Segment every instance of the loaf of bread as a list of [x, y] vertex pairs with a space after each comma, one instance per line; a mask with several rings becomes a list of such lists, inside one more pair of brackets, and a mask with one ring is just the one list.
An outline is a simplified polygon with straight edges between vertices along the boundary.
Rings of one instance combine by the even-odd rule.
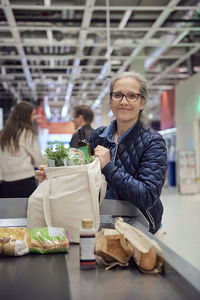
[[30, 229], [29, 232], [29, 251], [31, 252], [44, 254], [47, 253], [69, 252], [69, 239], [67, 230], [63, 228], [49, 227], [45, 227], [43, 228], [38, 228]]
[[159, 272], [163, 261], [162, 256], [162, 252], [160, 248], [157, 243], [142, 232], [129, 224], [125, 223], [122, 218], [116, 218], [115, 225], [116, 230], [124, 235], [127, 240], [129, 241], [133, 248], [133, 257], [135, 261], [135, 262], [141, 270], [147, 271], [151, 271], [157, 268], [158, 262], [159, 261]]
[[20, 227], [0, 227], [0, 254], [2, 255], [15, 256], [21, 256], [27, 254], [29, 251], [27, 239], [28, 239], [28, 229]]
[[140, 252], [140, 260], [138, 261], [138, 265], [143, 269], [149, 271], [154, 269], [156, 265], [157, 259], [157, 257], [155, 249], [153, 247], [149, 248], [149, 249], [147, 253]]
[[108, 262], [113, 262], [117, 261], [122, 264], [126, 265], [129, 261], [132, 254], [132, 248], [127, 243], [125, 238], [123, 234], [120, 234], [117, 230], [109, 229], [105, 229], [103, 228], [100, 233], [97, 234], [96, 241], [96, 245], [95, 249], [96, 255], [101, 256]]

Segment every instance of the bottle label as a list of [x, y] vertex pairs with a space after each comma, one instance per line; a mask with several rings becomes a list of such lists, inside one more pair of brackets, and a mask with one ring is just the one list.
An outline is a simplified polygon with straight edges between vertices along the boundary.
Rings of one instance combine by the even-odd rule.
[[86, 159], [89, 157], [88, 146], [87, 145], [85, 146], [79, 147], [80, 150], [82, 150]]
[[96, 258], [94, 253], [95, 245], [95, 237], [88, 237], [90, 238], [83, 237], [85, 238], [80, 238], [80, 246], [81, 250], [80, 257], [81, 260], [95, 260]]

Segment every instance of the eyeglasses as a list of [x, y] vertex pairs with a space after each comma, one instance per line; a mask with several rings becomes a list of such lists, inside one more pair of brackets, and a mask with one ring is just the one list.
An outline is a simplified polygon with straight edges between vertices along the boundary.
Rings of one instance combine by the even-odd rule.
[[129, 102], [136, 102], [140, 96], [141, 95], [136, 93], [130, 92], [129, 92], [125, 94], [124, 94], [121, 92], [112, 92], [111, 91], [110, 96], [113, 101], [121, 101], [125, 95], [126, 100]]

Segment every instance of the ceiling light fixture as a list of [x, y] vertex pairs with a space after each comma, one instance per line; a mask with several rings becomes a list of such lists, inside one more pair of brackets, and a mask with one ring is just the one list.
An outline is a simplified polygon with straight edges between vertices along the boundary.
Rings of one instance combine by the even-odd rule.
[[45, 114], [48, 120], [49, 119], [51, 118], [51, 112], [50, 107], [48, 101], [48, 96], [45, 96], [44, 99], [44, 108]]
[[153, 119], [153, 114], [151, 113], [148, 114], [148, 119], [151, 120]]
[[65, 103], [62, 108], [61, 115], [62, 118], [65, 118], [67, 116], [68, 110], [68, 105]]
[[44, 5], [47, 7], [51, 6], [51, 0], [44, 0]]
[[101, 102], [102, 98], [104, 97], [107, 92], [108, 94], [109, 88], [110, 87], [106, 87], [100, 94], [96, 100], [95, 101], [93, 105], [92, 104], [92, 108], [93, 110], [97, 108]]
[[54, 44], [53, 43], [53, 35], [51, 30], [49, 28], [47, 31], [47, 37], [50, 45]]
[[167, 129], [159, 131], [158, 131], [161, 135], [170, 134], [176, 133], [177, 131], [176, 127]]

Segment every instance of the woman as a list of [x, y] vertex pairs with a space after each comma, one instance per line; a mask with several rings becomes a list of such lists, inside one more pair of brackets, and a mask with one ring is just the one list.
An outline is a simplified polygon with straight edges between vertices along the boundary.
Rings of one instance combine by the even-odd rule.
[[160, 227], [163, 211], [163, 207], [159, 197], [164, 183], [167, 165], [167, 154], [165, 142], [161, 135], [152, 129], [145, 126], [141, 121], [141, 115], [148, 97], [148, 91], [146, 83], [142, 76], [137, 73], [125, 72], [112, 80], [110, 87], [110, 100], [111, 108], [116, 119], [107, 128], [101, 127], [95, 130], [91, 135], [89, 139], [92, 151], [100, 160], [102, 172], [105, 176], [108, 186], [106, 196], [107, 199], [114, 199], [127, 200], [134, 204], [143, 214], [149, 222], [149, 229], [151, 233], [156, 233]]
[[[99, 158], [101, 166], [102, 172], [105, 176], [108, 185], [106, 196], [107, 199], [117, 199], [130, 201], [133, 204], [141, 211], [149, 223], [149, 231], [154, 234], [158, 231], [161, 226], [161, 222], [163, 211], [163, 207], [160, 198], [161, 191], [164, 183], [167, 165], [167, 154], [165, 141], [160, 134], [144, 125], [141, 120], [143, 110], [148, 97], [148, 91], [146, 82], [140, 74], [132, 72], [125, 72], [112, 80], [110, 87], [110, 100], [111, 108], [116, 119], [110, 123], [109, 127], [100, 127], [93, 131], [88, 140], [90, 142], [92, 153]], [[41, 171], [38, 171], [38, 179], [44, 180], [44, 173], [41, 166]]]
[[3, 129], [0, 133], [0, 163], [1, 175], [3, 180], [1, 186], [1, 197], [29, 197], [35, 189], [37, 187], [34, 175], [34, 166], [37, 166], [42, 163], [43, 159], [34, 129], [33, 123], [35, 112], [34, 106], [30, 103], [23, 101], [15, 105]]

